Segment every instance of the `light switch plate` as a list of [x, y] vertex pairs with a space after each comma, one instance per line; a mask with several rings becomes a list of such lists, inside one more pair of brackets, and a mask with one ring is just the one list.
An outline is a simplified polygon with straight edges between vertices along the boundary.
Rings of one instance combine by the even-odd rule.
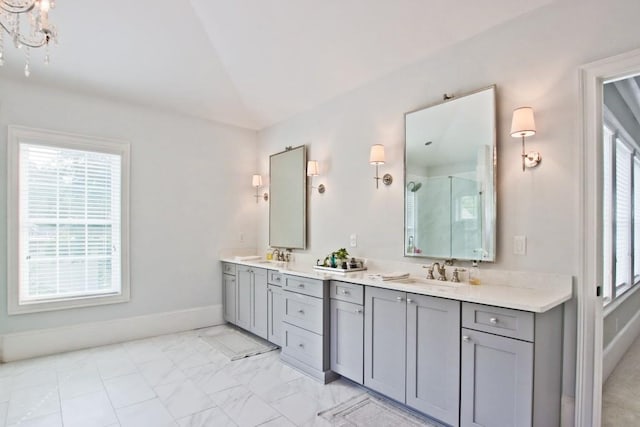
[[350, 235], [350, 247], [357, 247], [357, 233], [356, 235], [355, 233]]
[[518, 236], [514, 236], [513, 245], [513, 251], [515, 255], [526, 255], [526, 236], [522, 235], [516, 235]]

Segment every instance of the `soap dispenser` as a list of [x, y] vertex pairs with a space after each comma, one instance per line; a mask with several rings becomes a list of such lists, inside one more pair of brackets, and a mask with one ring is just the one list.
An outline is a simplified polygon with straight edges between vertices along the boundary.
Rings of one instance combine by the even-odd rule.
[[407, 252], [408, 254], [412, 254], [415, 252], [415, 248], [413, 240], [414, 240], [414, 237], [409, 235], [408, 240]]

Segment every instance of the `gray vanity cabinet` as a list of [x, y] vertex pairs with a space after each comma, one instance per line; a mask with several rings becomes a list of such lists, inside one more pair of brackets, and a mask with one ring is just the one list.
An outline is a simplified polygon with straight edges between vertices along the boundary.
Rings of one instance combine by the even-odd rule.
[[411, 294], [407, 294], [406, 304], [407, 308], [407, 334], [406, 349], [407, 353], [406, 386], [406, 404], [411, 407], [453, 426], [459, 425], [460, 360], [460, 302], [441, 298]]
[[332, 281], [330, 285], [331, 303], [331, 333], [330, 348], [331, 370], [355, 382], [363, 385], [364, 363], [364, 325], [363, 286], [344, 282]]
[[241, 327], [263, 338], [267, 339], [267, 270], [258, 268], [243, 266], [237, 266], [237, 307], [236, 312], [237, 326]]
[[406, 312], [405, 293], [403, 292], [366, 286], [365, 290], [364, 379], [364, 385], [391, 398], [400, 402], [405, 402], [406, 380]]
[[284, 297], [284, 314], [282, 323], [281, 354], [281, 359], [285, 362], [306, 373], [312, 377], [326, 383], [335, 379], [337, 375], [330, 370], [329, 343], [330, 336], [329, 323], [329, 287], [327, 281], [290, 275], [284, 275], [283, 291]]
[[533, 344], [527, 342], [463, 328], [462, 363], [462, 380], [461, 389], [462, 410], [461, 417], [463, 426], [530, 426], [532, 410], [533, 368]]
[[252, 298], [251, 307], [251, 326], [249, 330], [253, 333], [265, 339], [268, 339], [268, 329], [267, 325], [268, 321], [268, 293], [267, 270], [258, 268], [253, 268], [253, 279], [251, 293]]
[[462, 426], [525, 426], [544, 427], [560, 425], [560, 413], [562, 370], [562, 305], [543, 313], [535, 313], [464, 302], [462, 307], [461, 352], [461, 399], [460, 422]]
[[269, 284], [268, 287], [268, 318], [267, 327], [268, 325], [267, 340], [277, 345], [281, 345], [282, 335], [282, 322], [284, 315], [285, 308], [284, 303], [284, 292], [280, 286]]
[[225, 321], [235, 324], [236, 322], [236, 299], [237, 293], [236, 272], [236, 268], [235, 264], [223, 263], [223, 281], [222, 285], [223, 297], [223, 316]]
[[237, 286], [236, 309], [236, 325], [244, 329], [249, 330], [251, 326], [251, 299], [252, 287], [251, 285], [253, 277], [252, 269], [249, 267], [238, 265], [237, 268]]

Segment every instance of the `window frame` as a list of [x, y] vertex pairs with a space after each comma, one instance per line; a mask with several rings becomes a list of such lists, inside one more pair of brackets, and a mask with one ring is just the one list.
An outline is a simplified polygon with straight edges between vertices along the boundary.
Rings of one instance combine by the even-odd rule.
[[[640, 227], [640, 223], [636, 225], [635, 210], [635, 175], [634, 164], [636, 160], [640, 161], [640, 148], [634, 138], [628, 133], [617, 119], [605, 105], [603, 111], [603, 128], [606, 127], [611, 133], [610, 141], [603, 140], [603, 144], [611, 144], [611, 164], [612, 184], [610, 200], [611, 206], [609, 206], [611, 224], [603, 224], [603, 227], [611, 227], [611, 254], [603, 253], [603, 257], [611, 257], [610, 294], [611, 298], [603, 298], [603, 305], [605, 309], [605, 315], [617, 306], [616, 302], [620, 301], [622, 297], [630, 294], [630, 290], [638, 288], [640, 281], [640, 272], [634, 271], [635, 260], [640, 254], [635, 253], [635, 230], [636, 226]], [[616, 146], [619, 141], [631, 151], [630, 162], [630, 210], [631, 226], [629, 231], [630, 245], [630, 283], [616, 285], [616, 245], [616, 212], [617, 208], [616, 197]], [[603, 279], [603, 286], [608, 282]], [[603, 274], [607, 273], [603, 268]], [[608, 294], [603, 290], [604, 295]], [[605, 236], [603, 232], [603, 240]]]
[[[7, 307], [9, 315], [13, 315], [128, 302], [130, 300], [129, 239], [130, 171], [130, 144], [125, 141], [11, 125], [8, 127], [7, 186], [7, 243], [8, 247], [7, 284]], [[20, 143], [68, 149], [106, 153], [118, 155], [121, 159], [121, 195], [120, 218], [121, 248], [120, 252], [121, 262], [121, 288], [119, 293], [63, 298], [59, 298], [21, 303], [19, 298], [20, 278], [19, 250], [20, 240], [19, 224], [20, 218], [19, 206], [20, 188]]]

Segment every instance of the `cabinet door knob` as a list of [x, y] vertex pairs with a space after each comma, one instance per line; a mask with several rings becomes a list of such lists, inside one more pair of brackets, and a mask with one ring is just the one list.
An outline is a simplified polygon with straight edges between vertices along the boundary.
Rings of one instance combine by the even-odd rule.
[[463, 336], [462, 338], [463, 342], [467, 343], [471, 342], [471, 338], [468, 336]]
[[397, 299], [396, 300], [400, 302], [403, 301], [403, 297], [399, 296], [395, 298]]
[[357, 309], [355, 310], [357, 314], [359, 314], [363, 313], [363, 310], [361, 309]]
[[490, 323], [492, 324], [496, 324], [500, 321], [497, 318], [493, 317], [491, 318], [490, 319]]
[[304, 314], [304, 310], [300, 309], [296, 311], [300, 314]]
[[268, 292], [273, 292], [272, 289], [271, 290], [269, 287]]
[[298, 345], [300, 348], [304, 348], [304, 344], [303, 343], [299, 343]]
[[407, 301], [407, 303], [411, 304], [413, 301], [411, 298], [408, 298]]

